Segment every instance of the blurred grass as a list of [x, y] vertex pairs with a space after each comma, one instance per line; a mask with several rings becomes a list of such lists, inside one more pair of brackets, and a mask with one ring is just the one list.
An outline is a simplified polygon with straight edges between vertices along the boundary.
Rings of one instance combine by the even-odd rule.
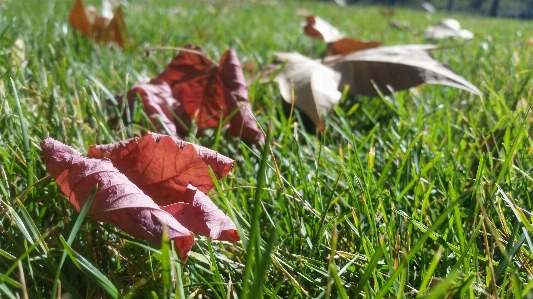
[[[375, 6], [340, 7], [329, 4], [307, 2], [237, 1], [123, 1], [127, 28], [133, 47], [122, 52], [113, 46], [95, 45], [65, 25], [72, 1], [0, 0], [0, 197], [0, 297], [15, 298], [26, 292], [30, 298], [58, 298], [51, 292], [64, 250], [70, 255], [61, 268], [60, 289], [74, 298], [113, 298], [113, 289], [126, 298], [178, 298], [182, 292], [192, 298], [240, 298], [260, 294], [265, 298], [421, 297], [434, 298], [532, 298], [532, 279], [531, 170], [533, 166], [530, 110], [533, 90], [530, 22], [443, 14], [430, 15], [406, 9], [397, 9], [393, 19], [410, 22], [411, 30], [393, 29]], [[430, 42], [423, 39], [423, 28], [451, 15], [477, 35], [472, 41], [439, 41], [443, 49], [432, 54], [484, 91], [483, 99], [447, 86], [423, 86], [385, 98], [346, 97], [336, 108], [323, 134], [309, 134], [302, 129], [299, 112], [291, 120], [282, 111], [280, 94], [274, 84], [250, 86], [250, 98], [259, 123], [272, 135], [271, 151], [251, 148], [235, 139], [210, 135], [189, 139], [209, 147], [217, 143], [220, 152], [237, 160], [235, 170], [209, 196], [241, 226], [245, 237], [242, 243], [212, 242], [199, 236], [188, 263], [180, 265], [171, 247], [155, 248], [127, 236], [108, 225], [85, 220], [69, 248], [61, 240], [70, 235], [78, 216], [45, 171], [38, 143], [48, 135], [85, 152], [89, 145], [138, 136], [145, 117], [141, 111], [132, 116], [132, 122], [108, 122], [124, 110], [105, 101], [109, 96], [126, 92], [133, 83], [158, 74], [176, 53], [160, 50], [147, 57], [143, 54], [152, 46], [201, 45], [215, 61], [229, 46], [236, 49], [242, 63], [251, 62], [257, 69], [271, 60], [271, 51], [297, 51], [312, 57], [321, 57], [326, 45], [301, 35], [302, 16], [298, 14], [315, 13], [356, 39], [383, 41], [385, 45]], [[25, 61], [14, 59], [13, 44], [20, 37], [25, 43]]]

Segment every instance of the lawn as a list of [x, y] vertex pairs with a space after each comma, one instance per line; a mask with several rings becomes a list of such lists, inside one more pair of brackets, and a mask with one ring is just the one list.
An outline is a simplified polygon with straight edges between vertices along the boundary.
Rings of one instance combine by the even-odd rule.
[[[296, 1], [176, 1], [166, 0], [122, 1], [130, 46], [122, 51], [117, 47], [93, 43], [66, 24], [73, 0], [0, 0], [0, 238], [0, 298], [445, 298], [533, 298], [533, 202], [529, 190], [533, 185], [532, 131], [533, 67], [531, 22], [463, 15], [429, 14], [403, 8], [396, 10], [392, 19], [410, 22], [410, 30], [392, 28], [377, 6], [340, 7], [333, 4]], [[268, 133], [268, 146], [254, 146], [214, 129], [186, 140], [215, 150], [237, 161], [230, 175], [219, 181], [208, 195], [235, 223], [243, 241], [234, 243], [198, 236], [186, 264], [179, 262], [173, 243], [166, 242], [160, 247], [129, 236], [111, 225], [84, 218], [70, 204], [46, 170], [39, 142], [50, 136], [86, 154], [90, 145], [110, 143], [140, 136], [144, 129], [153, 128], [142, 109], [128, 119], [123, 108], [108, 99], [126, 92], [135, 83], [158, 75], [177, 52], [168, 50], [145, 52], [153, 46], [184, 47], [187, 43], [201, 46], [215, 62], [228, 48], [235, 48], [241, 63], [255, 66], [244, 72], [248, 78], [273, 59], [273, 51], [297, 51], [310, 57], [321, 58], [326, 44], [303, 35], [301, 27], [306, 13], [316, 14], [354, 38], [379, 41], [387, 45], [431, 43], [423, 38], [423, 28], [451, 16], [476, 35], [471, 41], [445, 40], [436, 43], [443, 47], [431, 54], [482, 90], [482, 97], [451, 87], [429, 84], [377, 98], [346, 95], [326, 120], [325, 132], [303, 129], [303, 115], [286, 113], [277, 84], [251, 84], [248, 95], [259, 125]], [[18, 58], [14, 45], [18, 38], [24, 42], [24, 60]]]

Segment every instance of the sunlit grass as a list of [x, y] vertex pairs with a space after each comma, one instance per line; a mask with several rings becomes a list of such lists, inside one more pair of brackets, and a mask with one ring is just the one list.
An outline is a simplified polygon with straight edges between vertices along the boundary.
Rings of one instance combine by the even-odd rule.
[[[298, 111], [289, 119], [283, 112], [281, 96], [275, 84], [252, 85], [249, 96], [259, 123], [271, 136], [270, 148], [251, 147], [234, 138], [219, 136], [218, 151], [236, 160], [236, 168], [209, 195], [242, 229], [242, 243], [215, 242], [199, 236], [187, 263], [181, 266], [170, 243], [160, 248], [132, 238], [110, 226], [79, 217], [44, 169], [39, 142], [48, 135], [85, 153], [89, 145], [110, 142], [138, 136], [147, 118], [140, 109], [128, 121], [120, 115], [124, 109], [107, 101], [112, 95], [125, 93], [134, 83], [160, 73], [175, 52], [157, 51], [147, 58], [144, 51], [153, 46], [183, 46], [188, 43], [202, 46], [215, 61], [230, 47], [235, 48], [242, 62], [252, 62], [258, 69], [271, 60], [271, 51], [295, 51], [319, 59], [326, 46], [301, 34], [302, 10], [319, 15], [354, 38], [380, 41], [387, 45], [423, 43], [422, 28], [450, 15], [431, 15], [399, 8], [393, 18], [411, 23], [412, 30], [393, 29], [375, 6], [344, 7], [309, 2], [165, 1], [124, 2], [125, 17], [133, 47], [122, 52], [114, 46], [95, 45], [65, 25], [72, 1], [0, 1], [0, 148], [0, 298], [57, 298], [54, 288], [75, 298], [179, 298], [183, 295], [195, 298], [336, 298], [377, 297], [531, 298], [533, 285], [531, 199], [532, 176], [531, 104], [533, 91], [530, 22], [456, 15], [462, 26], [477, 34], [473, 41], [438, 41], [443, 49], [432, 54], [482, 90], [483, 98], [447, 86], [423, 86], [383, 98], [345, 97], [326, 122], [325, 133], [305, 132]], [[25, 42], [25, 62], [13, 58], [12, 46], [19, 36]], [[216, 143], [217, 136], [207, 135], [189, 139], [208, 147]]]

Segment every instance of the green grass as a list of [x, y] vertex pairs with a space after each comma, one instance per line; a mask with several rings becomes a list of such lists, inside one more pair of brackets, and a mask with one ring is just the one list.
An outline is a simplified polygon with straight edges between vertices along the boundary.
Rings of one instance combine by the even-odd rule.
[[[309, 2], [256, 3], [176, 1], [129, 1], [124, 9], [128, 31], [134, 47], [124, 51], [89, 42], [65, 24], [72, 1], [0, 0], [0, 265], [0, 298], [58, 298], [53, 286], [71, 298], [338, 298], [533, 298], [533, 276], [532, 171], [531, 104], [533, 100], [531, 27], [531, 22], [453, 15], [477, 36], [472, 41], [439, 41], [445, 49], [432, 53], [483, 91], [483, 98], [450, 87], [424, 86], [383, 98], [345, 97], [328, 119], [326, 132], [318, 134], [304, 132], [298, 112], [290, 119], [283, 113], [281, 96], [275, 84], [251, 85], [249, 97], [259, 122], [271, 137], [270, 148], [250, 147], [236, 139], [211, 134], [187, 139], [208, 147], [216, 144], [220, 152], [236, 160], [235, 170], [208, 195], [234, 220], [242, 233], [242, 243], [215, 242], [199, 236], [187, 264], [181, 265], [171, 244], [165, 242], [161, 249], [132, 238], [110, 226], [85, 219], [72, 208], [44, 168], [39, 142], [48, 135], [85, 153], [89, 146], [139, 136], [146, 117], [140, 112], [130, 117], [130, 122], [121, 120], [122, 108], [105, 101], [110, 95], [123, 93], [142, 78], [159, 74], [175, 53], [161, 50], [146, 58], [143, 52], [154, 46], [201, 45], [216, 61], [227, 48], [235, 47], [242, 63], [251, 62], [259, 67], [270, 61], [272, 51], [297, 51], [312, 57], [321, 57], [326, 45], [301, 35], [302, 17], [294, 15], [299, 8], [314, 12], [355, 38], [382, 41], [387, 45], [423, 43], [422, 28], [450, 15], [430, 15], [399, 8], [393, 19], [410, 21], [413, 31], [393, 30], [375, 6], [342, 7]], [[25, 40], [25, 62], [13, 59], [12, 46], [17, 37]], [[495, 135], [496, 145], [487, 153], [479, 142]], [[179, 6], [187, 15], [168, 13]]]

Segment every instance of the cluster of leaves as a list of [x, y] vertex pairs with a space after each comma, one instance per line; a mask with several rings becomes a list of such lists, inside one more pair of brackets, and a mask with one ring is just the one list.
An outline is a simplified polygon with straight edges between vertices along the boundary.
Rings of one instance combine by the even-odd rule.
[[[244, 140], [256, 144], [264, 143], [264, 134], [257, 126], [254, 115], [252, 115], [244, 75], [236, 52], [232, 49], [228, 50], [221, 58], [219, 63], [212, 61], [200, 47], [187, 45], [170, 63], [164, 72], [146, 83], [138, 83], [128, 91], [127, 98], [131, 107], [138, 94], [142, 100], [143, 105], [152, 122], [160, 132], [169, 134], [175, 137], [183, 137], [189, 135], [191, 128], [199, 129], [199, 134], [203, 129], [223, 127], [229, 124], [228, 135], [240, 137]], [[82, 0], [76, 0], [69, 18], [69, 24], [84, 35], [89, 37], [97, 42], [116, 43], [123, 49], [125, 24], [120, 5], [112, 19], [97, 15], [93, 6], [84, 7]]]
[[[126, 96], [131, 107], [139, 95], [148, 115], [158, 130], [168, 133], [172, 136], [149, 134], [140, 139], [127, 140], [114, 145], [101, 145], [90, 147], [87, 159], [72, 148], [48, 137], [41, 144], [47, 169], [76, 210], [80, 212], [96, 185], [98, 189], [87, 215], [94, 220], [110, 223], [133, 236], [159, 244], [165, 229], [169, 238], [174, 240], [182, 260], [185, 261], [194, 241], [194, 234], [206, 235], [213, 239], [232, 241], [240, 240], [233, 222], [204, 195], [214, 187], [209, 171], [211, 167], [217, 179], [224, 177], [232, 168], [234, 161], [211, 150], [182, 141], [177, 138], [189, 135], [192, 127], [200, 130], [229, 126], [226, 133], [258, 145], [264, 142], [264, 134], [258, 127], [252, 114], [243, 72], [236, 53], [233, 49], [226, 51], [218, 64], [207, 57], [206, 53], [199, 47], [187, 46], [171, 62], [163, 73], [146, 83], [138, 83], [129, 90]], [[124, 48], [123, 30], [125, 26], [120, 6], [112, 19], [96, 15], [93, 7], [84, 8], [82, 0], [76, 0], [68, 22], [83, 34], [98, 42], [114, 42]]]
[[[239, 240], [233, 223], [211, 203], [205, 194], [213, 187], [207, 165], [224, 170], [216, 173], [218, 179], [226, 175], [233, 163], [229, 158], [216, 159], [214, 164], [208, 164], [192, 145], [186, 145], [179, 140], [150, 134], [139, 140], [130, 140], [114, 146], [92, 147], [86, 159], [73, 149], [49, 138], [42, 142], [47, 168], [76, 209], [80, 211], [94, 186], [99, 185], [99, 190], [87, 216], [96, 220], [111, 223], [132, 235], [157, 244], [161, 239], [164, 227], [168, 228], [169, 237], [175, 240], [181, 256], [184, 261], [194, 241], [193, 233], [205, 234], [214, 239]], [[268, 81], [274, 72], [283, 98], [307, 114], [317, 126], [319, 130], [323, 130], [325, 116], [341, 98], [343, 86], [348, 86], [351, 94], [374, 96], [384, 92], [409, 88], [424, 83], [446, 84], [480, 94], [477, 88], [448, 68], [434, 60], [427, 51], [437, 48], [432, 45], [410, 45], [383, 47], [377, 42], [363, 42], [347, 38], [337, 29], [318, 17], [308, 15], [304, 33], [328, 43], [327, 60], [320, 62], [296, 53], [277, 53], [277, 62], [267, 65], [263, 73], [262, 81]], [[264, 143], [264, 137], [252, 114], [243, 72], [235, 50], [230, 49], [222, 56], [219, 63], [212, 61], [200, 47], [188, 45], [175, 57], [161, 74], [146, 83], [136, 83], [126, 94], [130, 107], [139, 95], [148, 116], [159, 130], [177, 138], [191, 134], [191, 129], [203, 130], [228, 125], [227, 133], [255, 144]], [[125, 46], [122, 31], [125, 26], [120, 6], [112, 19], [97, 16], [92, 8], [85, 8], [81, 0], [76, 0], [68, 22], [80, 32], [98, 42], [115, 42], [121, 47]], [[208, 152], [207, 157], [218, 157], [216, 153]], [[165, 161], [170, 155], [175, 163]], [[94, 158], [107, 158], [109, 161]]]
[[298, 53], [276, 53], [276, 60], [273, 64], [267, 65], [261, 78], [262, 82], [269, 82], [274, 74], [284, 100], [300, 109], [310, 117], [320, 131], [324, 127], [324, 116], [330, 113], [334, 105], [340, 101], [343, 89], [347, 86], [350, 94], [357, 95], [376, 96], [414, 87], [423, 83], [447, 85], [466, 90], [481, 96], [481, 91], [469, 82], [449, 68], [435, 60], [427, 51], [438, 49], [436, 45], [403, 45], [383, 47], [377, 42], [364, 42], [344, 37], [340, 31], [319, 17], [313, 16], [307, 16], [307, 23], [304, 27], [304, 33], [314, 38], [325, 40], [328, 45], [326, 52], [327, 58], [322, 62], [302, 55]]

